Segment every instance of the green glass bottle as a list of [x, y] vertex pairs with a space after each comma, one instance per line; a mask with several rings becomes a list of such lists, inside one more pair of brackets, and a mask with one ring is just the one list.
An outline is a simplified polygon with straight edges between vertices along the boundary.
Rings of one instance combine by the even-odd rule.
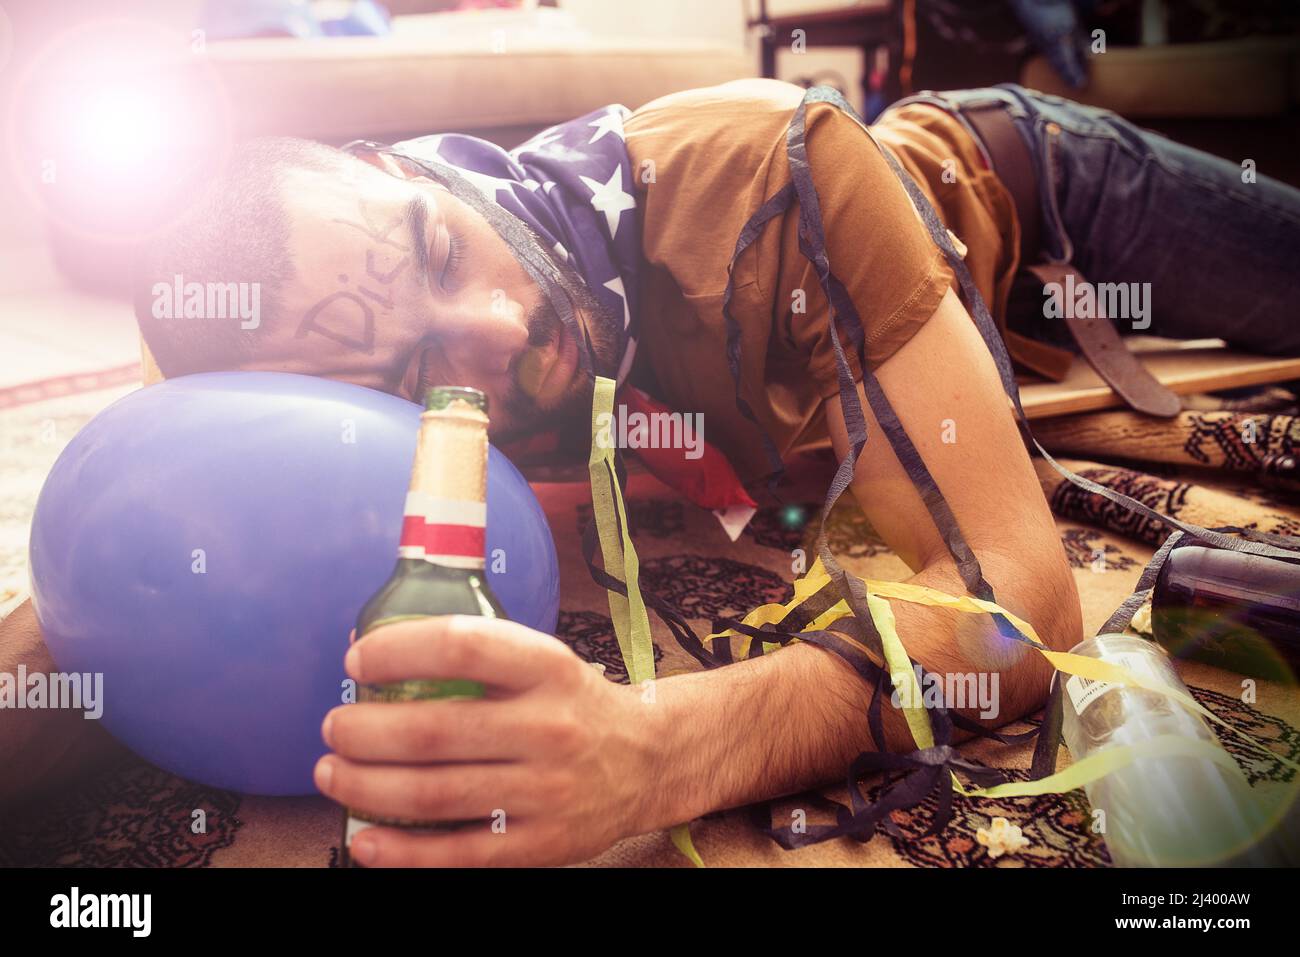
[[[484, 570], [488, 438], [487, 398], [479, 391], [462, 387], [441, 387], [428, 390], [404, 513], [398, 560], [390, 577], [360, 610], [356, 625], [356, 641], [363, 641], [372, 630], [393, 622], [450, 614], [507, 617], [489, 587]], [[358, 685], [357, 702], [385, 702], [483, 697], [484, 687], [474, 680], [408, 680], [384, 685]], [[346, 811], [340, 863], [350, 867], [348, 848], [356, 833], [374, 824], [421, 829], [456, 825], [380, 818], [350, 808]]]

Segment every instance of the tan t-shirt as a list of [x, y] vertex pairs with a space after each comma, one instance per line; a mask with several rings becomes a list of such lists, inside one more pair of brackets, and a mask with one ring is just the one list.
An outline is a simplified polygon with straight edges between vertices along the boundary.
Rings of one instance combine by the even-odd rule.
[[[727, 363], [722, 298], [737, 237], [754, 212], [789, 181], [785, 133], [804, 90], [776, 80], [751, 79], [666, 96], [635, 110], [624, 124], [637, 189], [644, 257], [638, 354], [633, 374], [675, 410], [704, 413], [704, 438], [723, 450], [746, 482], [761, 477], [768, 469], [757, 430], [740, 415]], [[807, 112], [807, 151], [822, 212], [830, 264], [853, 298], [867, 333], [867, 360], [873, 368], [895, 353], [934, 312], [954, 277], [882, 153], [855, 121], [828, 104], [813, 104]], [[783, 454], [828, 442], [822, 402], [838, 392], [827, 305], [812, 266], [798, 250], [798, 204], [768, 224], [736, 264], [731, 312], [741, 326], [743, 394]], [[983, 164], [977, 146], [962, 126], [940, 110], [909, 106], [887, 114], [871, 131], [919, 182], [963, 247], [973, 277], [992, 309], [1004, 302], [1015, 268], [1017, 229], [1010, 196]], [[954, 176], [942, 176], [949, 159]]]

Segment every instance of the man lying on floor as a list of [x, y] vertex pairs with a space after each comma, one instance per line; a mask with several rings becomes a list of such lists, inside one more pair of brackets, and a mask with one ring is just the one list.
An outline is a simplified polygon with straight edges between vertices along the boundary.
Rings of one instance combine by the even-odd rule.
[[[403, 156], [364, 147], [352, 155], [307, 141], [259, 141], [242, 148], [224, 179], [151, 252], [141, 279], [140, 328], [164, 375], [235, 369], [295, 372], [341, 379], [416, 400], [433, 384], [473, 385], [488, 394], [496, 439], [560, 429], [587, 435], [592, 380], [581, 371], [579, 337], [560, 319], [537, 279], [548, 275], [574, 303], [595, 373], [632, 382], [674, 410], [702, 413], [707, 437], [751, 483], [766, 473], [762, 431], [781, 452], [830, 444], [842, 459], [847, 447], [826, 305], [814, 268], [799, 251], [798, 204], [769, 221], [732, 267], [731, 313], [739, 324], [742, 392], [762, 430], [737, 410], [722, 303], [738, 235], [753, 213], [790, 181], [785, 132], [804, 91], [775, 81], [753, 80], [669, 96], [630, 113], [606, 110], [534, 138], [509, 163], [495, 147], [466, 137], [430, 137], [402, 145]], [[1185, 337], [1218, 336], [1257, 352], [1296, 352], [1300, 329], [1286, 320], [1299, 291], [1289, 253], [1300, 245], [1300, 193], [1264, 178], [1244, 184], [1239, 168], [1140, 131], [1118, 117], [1012, 87], [914, 99], [893, 107], [868, 132], [827, 103], [807, 108], [807, 153], [827, 232], [827, 252], [866, 326], [866, 356], [1005, 607], [1032, 623], [1050, 647], [1066, 650], [1081, 638], [1080, 602], [1057, 533], [988, 350], [957, 293], [953, 274], [876, 142], [893, 153], [936, 207], [1001, 326], [1019, 262], [1074, 261], [1093, 282], [1149, 283], [1150, 333]], [[854, 755], [873, 746], [864, 718], [872, 692], [843, 660], [807, 643], [707, 672], [662, 678], [650, 706], [639, 689], [608, 683], [556, 639], [507, 622], [435, 619], [379, 629], [349, 653], [349, 672], [360, 681], [449, 676], [478, 678], [496, 689], [487, 701], [339, 707], [327, 718], [317, 786], [339, 802], [386, 816], [422, 820], [475, 820], [507, 807], [513, 823], [504, 837], [475, 827], [427, 837], [374, 827], [356, 837], [352, 854], [365, 865], [550, 864], [588, 859], [621, 838], [840, 778]], [[1034, 651], [998, 635], [989, 619], [898, 602], [898, 627], [915, 659], [935, 673], [998, 673], [998, 725], [1041, 706], [1051, 670]], [[859, 460], [852, 489], [873, 527], [914, 572], [913, 582], [960, 594], [964, 583], [923, 501], [888, 443], [872, 440]], [[258, 323], [154, 319], [149, 290], [180, 275], [185, 281], [261, 283]], [[1007, 182], [965, 114], [989, 106], [1012, 122], [1041, 198], [1041, 218], [1023, 229]], [[84, 722], [0, 727], [0, 760], [31, 759], [32, 776], [86, 754]], [[51, 669], [28, 608], [5, 624], [0, 665]], [[900, 713], [884, 708], [887, 746], [911, 749]], [[473, 190], [430, 171], [450, 163]], [[1032, 362], [1036, 343], [1023, 338], [1020, 358]], [[867, 435], [881, 435], [869, 410]]]

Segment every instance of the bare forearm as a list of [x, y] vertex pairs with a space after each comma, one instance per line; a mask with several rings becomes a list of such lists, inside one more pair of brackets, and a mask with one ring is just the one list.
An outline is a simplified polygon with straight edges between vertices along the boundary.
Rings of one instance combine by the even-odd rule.
[[[875, 747], [865, 719], [873, 692], [839, 656], [800, 642], [775, 653], [712, 671], [660, 680], [647, 726], [657, 740], [649, 817], [656, 827], [691, 819], [704, 813], [790, 793], [841, 779], [855, 755]], [[1040, 706], [1046, 694], [1051, 670], [1033, 649], [1000, 637], [987, 616], [962, 615], [899, 601], [892, 602], [899, 632], [911, 656], [930, 671], [997, 674], [997, 714], [985, 723], [1001, 725]], [[1046, 642], [1060, 648], [1078, 639], [1078, 607], [1072, 588], [1053, 576], [1069, 593], [1057, 597], [1051, 589], [1039, 589], [1035, 601], [1016, 600], [1027, 590], [1013, 587], [1011, 562], [1000, 567], [994, 559], [984, 568], [1009, 609], [1032, 621]], [[885, 701], [882, 711], [887, 750], [909, 750], [914, 747], [900, 711]], [[939, 565], [916, 574], [910, 581], [956, 594], [963, 592], [960, 580], [952, 566]], [[963, 710], [978, 719], [978, 705]]]
[[864, 745], [865, 715], [871, 692], [845, 662], [810, 645], [797, 644], [757, 659], [740, 662], [716, 670], [667, 678], [657, 682], [655, 702], [650, 708], [647, 730], [656, 739], [648, 782], [646, 830], [679, 823], [713, 811], [803, 789], [841, 774]]

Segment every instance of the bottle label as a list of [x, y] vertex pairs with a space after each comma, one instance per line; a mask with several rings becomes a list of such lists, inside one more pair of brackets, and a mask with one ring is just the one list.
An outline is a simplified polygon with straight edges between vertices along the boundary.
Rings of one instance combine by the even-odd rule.
[[[1066, 682], [1065, 687], [1076, 714], [1081, 716], [1090, 705], [1107, 692], [1123, 686], [1107, 682], [1084, 678], [1078, 675], [1071, 675]], [[1107, 655], [1104, 660], [1128, 669], [1138, 675], [1149, 678], [1153, 676], [1147, 666], [1147, 660], [1144, 654], [1133, 652], [1121, 652]]]
[[350, 847], [353, 839], [355, 835], [368, 828], [375, 826], [374, 822], [359, 818], [349, 813], [346, 820], [345, 832], [344, 839], [345, 847]]
[[366, 815], [348, 808], [344, 833], [344, 846], [350, 848], [355, 836], [361, 832], [372, 827], [379, 826], [398, 828], [416, 833], [431, 834], [453, 829], [456, 822], [426, 822]]
[[459, 830], [467, 825], [477, 823], [473, 821], [452, 821], [422, 822], [376, 817], [363, 816], [360, 812], [348, 810], [345, 822], [344, 837], [344, 848], [350, 848], [356, 835], [367, 829], [377, 826], [400, 828], [415, 834], [430, 835], [450, 832]]
[[437, 498], [415, 490], [407, 494], [399, 551], [401, 558], [415, 558], [450, 567], [479, 569], [484, 568], [486, 507], [483, 501], [466, 501]]

